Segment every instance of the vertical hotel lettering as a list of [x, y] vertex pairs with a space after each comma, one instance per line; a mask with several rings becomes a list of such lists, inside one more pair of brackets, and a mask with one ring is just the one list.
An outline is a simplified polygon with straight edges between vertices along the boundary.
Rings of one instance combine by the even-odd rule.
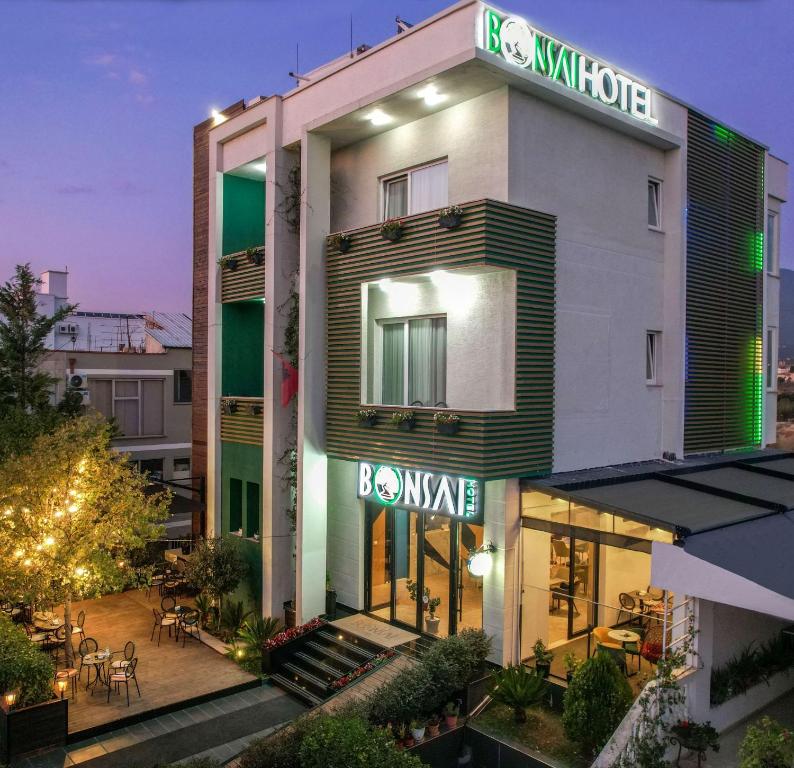
[[503, 58], [507, 61], [590, 96], [608, 106], [612, 106], [634, 118], [653, 125], [658, 123], [652, 116], [652, 91], [626, 75], [591, 58], [532, 27], [522, 18], [514, 16], [504, 16], [492, 8], [485, 8], [482, 15], [482, 32], [478, 37], [478, 46]]

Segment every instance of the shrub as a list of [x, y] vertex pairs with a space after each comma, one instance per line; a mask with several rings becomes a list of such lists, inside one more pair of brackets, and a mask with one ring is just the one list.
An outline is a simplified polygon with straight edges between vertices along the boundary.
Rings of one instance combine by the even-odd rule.
[[195, 548], [186, 567], [186, 577], [197, 589], [208, 592], [212, 597], [219, 600], [225, 595], [234, 591], [247, 573], [248, 569], [241, 556], [235, 539], [227, 537], [203, 540]]
[[50, 658], [30, 641], [22, 627], [14, 624], [4, 615], [0, 615], [0, 692], [17, 691], [17, 701], [15, 706], [22, 707], [43, 703], [53, 697], [53, 688], [54, 668]]
[[794, 734], [769, 717], [763, 717], [760, 721], [749, 726], [739, 748], [740, 768], [790, 768], [794, 763]]
[[593, 657], [585, 661], [575, 673], [564, 696], [563, 727], [568, 738], [580, 745], [586, 754], [596, 754], [607, 742], [631, 705], [633, 697], [629, 684], [613, 660], [606, 653], [600, 652]]
[[194, 758], [176, 763], [171, 763], [163, 766], [162, 768], [222, 768], [222, 764], [218, 761], [209, 757], [202, 757], [198, 758]]
[[268, 737], [252, 742], [239, 757], [240, 768], [301, 768], [299, 753], [300, 745], [309, 727], [312, 717], [301, 717], [296, 720], [288, 727]]
[[526, 708], [540, 704], [545, 696], [547, 685], [543, 677], [529, 670], [522, 664], [511, 665], [497, 673], [495, 677], [496, 687], [491, 693], [494, 700], [512, 709], [517, 723], [523, 723], [527, 721]]

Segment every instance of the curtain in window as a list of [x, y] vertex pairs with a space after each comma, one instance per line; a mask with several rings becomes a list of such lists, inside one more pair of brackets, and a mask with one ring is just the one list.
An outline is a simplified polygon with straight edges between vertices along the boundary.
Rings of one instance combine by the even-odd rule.
[[90, 397], [90, 405], [107, 419], [111, 419], [113, 415], [112, 404], [112, 382], [110, 379], [100, 380], [89, 378], [88, 386]]
[[403, 404], [404, 388], [404, 323], [388, 323], [383, 325], [383, 354], [381, 403], [386, 404]]
[[423, 406], [432, 406], [446, 399], [446, 318], [428, 318], [409, 321], [409, 332], [408, 404], [419, 400]]
[[137, 398], [135, 399], [115, 399], [115, 417], [122, 435], [127, 436], [137, 436], [140, 434], [139, 427], [139, 402]]
[[160, 435], [164, 434], [163, 416], [163, 380], [143, 380], [141, 384], [143, 404], [142, 435]]
[[411, 175], [411, 185], [410, 214], [418, 213], [444, 207], [448, 205], [448, 164], [444, 162], [413, 171]]
[[401, 177], [401, 178], [386, 182], [386, 202], [385, 219], [404, 217], [408, 213], [407, 196], [407, 177]]

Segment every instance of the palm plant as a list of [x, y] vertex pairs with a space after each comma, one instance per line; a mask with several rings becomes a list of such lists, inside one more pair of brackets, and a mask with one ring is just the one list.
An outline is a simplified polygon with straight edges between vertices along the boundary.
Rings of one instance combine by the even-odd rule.
[[194, 601], [196, 610], [199, 612], [200, 618], [200, 623], [202, 628], [206, 628], [213, 611], [212, 598], [205, 592], [201, 592], [196, 596]]
[[237, 642], [244, 648], [247, 658], [251, 659], [260, 657], [266, 641], [273, 638], [282, 629], [279, 620], [273, 617], [263, 617], [259, 615], [254, 615], [243, 622], [241, 627], [237, 631]]
[[222, 605], [220, 616], [220, 625], [224, 639], [228, 640], [235, 636], [238, 630], [249, 615], [251, 611], [246, 611], [242, 601], [235, 601], [227, 600]]
[[514, 713], [516, 723], [523, 723], [527, 721], [526, 708], [538, 705], [543, 699], [546, 692], [547, 684], [543, 678], [523, 665], [519, 664], [509, 666], [496, 673], [496, 686], [491, 695], [494, 700], [512, 709]]

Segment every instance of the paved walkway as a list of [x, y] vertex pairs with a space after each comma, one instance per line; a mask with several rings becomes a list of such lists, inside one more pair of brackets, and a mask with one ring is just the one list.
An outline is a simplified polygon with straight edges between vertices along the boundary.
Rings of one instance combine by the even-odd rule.
[[211, 754], [218, 759], [226, 760], [239, 753], [250, 740], [266, 735], [276, 728], [300, 715], [306, 708], [279, 689], [266, 683], [260, 687], [217, 699], [148, 720], [46, 753], [14, 761], [11, 768], [64, 768], [72, 765], [87, 768], [145, 768], [179, 760], [201, 753]]

